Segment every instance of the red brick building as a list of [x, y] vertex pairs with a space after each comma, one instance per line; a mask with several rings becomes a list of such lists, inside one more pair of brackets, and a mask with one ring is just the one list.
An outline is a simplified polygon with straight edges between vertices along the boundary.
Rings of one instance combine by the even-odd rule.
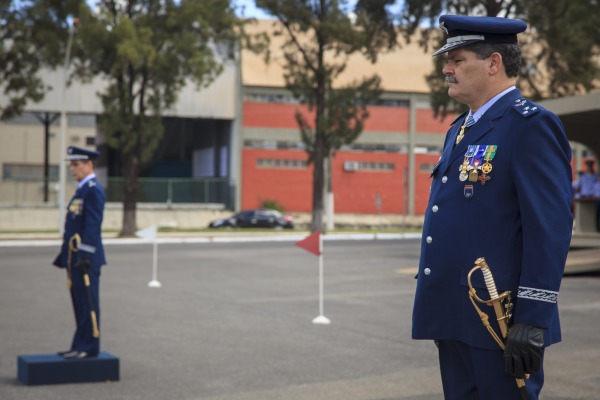
[[[423, 214], [427, 203], [431, 167], [437, 162], [445, 134], [453, 117], [449, 116], [443, 121], [434, 117], [428, 102], [428, 90], [425, 78], [433, 66], [430, 56], [413, 43], [391, 53], [382, 55], [374, 65], [357, 55], [351, 57], [340, 84], [377, 73], [381, 78], [385, 93], [379, 103], [368, 106], [369, 116], [363, 132], [356, 142], [339, 150], [332, 159], [331, 174], [336, 213]], [[241, 120], [241, 135], [240, 208], [244, 209], [258, 207], [265, 200], [277, 201], [286, 211], [309, 212], [312, 208], [312, 167], [306, 164], [307, 154], [304, 149], [294, 115], [298, 109], [306, 113], [306, 108], [298, 103], [285, 89], [282, 66], [277, 61], [267, 64], [253, 54], [245, 52], [242, 56], [241, 77], [243, 94]], [[281, 47], [281, 37], [272, 37], [272, 59], [281, 59], [277, 52]], [[256, 29], [270, 29], [272, 21], [261, 21]], [[415, 157], [411, 167], [411, 149]]]

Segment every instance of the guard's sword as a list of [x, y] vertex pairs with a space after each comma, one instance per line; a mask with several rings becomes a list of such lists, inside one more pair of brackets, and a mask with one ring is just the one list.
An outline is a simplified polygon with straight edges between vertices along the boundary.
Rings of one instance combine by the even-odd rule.
[[[98, 338], [99, 336], [99, 332], [96, 313], [94, 309], [91, 290], [89, 276], [87, 272], [84, 268], [81, 268], [85, 287], [86, 287], [87, 296], [90, 309], [90, 314], [92, 322], [92, 331], [93, 337]], [[80, 243], [81, 243], [81, 238], [79, 234], [75, 233], [69, 240], [69, 280], [68, 285], [70, 290], [71, 286], [71, 279], [70, 275], [71, 263], [71, 253], [78, 252]]]
[[[511, 316], [512, 305], [510, 297], [510, 291], [508, 291], [498, 294], [494, 279], [488, 264], [484, 258], [480, 256], [475, 262], [475, 267], [471, 269], [468, 275], [469, 294], [470, 298], [484, 325], [503, 351], [506, 348], [504, 343], [508, 334], [508, 322]], [[475, 289], [472, 287], [471, 280], [472, 273], [478, 269], [480, 269], [483, 275], [485, 284], [491, 299], [486, 301], [479, 298], [476, 293]], [[490, 324], [488, 320], [488, 315], [482, 311], [475, 302], [475, 300], [493, 307], [501, 333], [501, 337], [499, 337]], [[517, 386], [523, 400], [530, 400], [525, 387], [525, 379], [515, 378]], [[528, 378], [528, 374], [524, 377]]]

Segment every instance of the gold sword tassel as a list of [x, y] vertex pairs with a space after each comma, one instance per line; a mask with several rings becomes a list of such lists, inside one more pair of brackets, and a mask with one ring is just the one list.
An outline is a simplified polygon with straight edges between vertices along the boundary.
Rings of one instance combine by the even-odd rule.
[[92, 305], [93, 305], [91, 297], [91, 293], [90, 282], [89, 277], [87, 273], [84, 273], [84, 282], [88, 293], [91, 311], [90, 312], [91, 317], [92, 321], [93, 331], [93, 337], [98, 338], [99, 336], [99, 330], [98, 328], [96, 314], [94, 310]]
[[71, 289], [72, 285], [71, 271], [72, 267], [72, 254], [77, 252], [81, 241], [81, 236], [76, 232], [69, 240], [68, 245], [67, 280], [67, 285], [69, 290]]

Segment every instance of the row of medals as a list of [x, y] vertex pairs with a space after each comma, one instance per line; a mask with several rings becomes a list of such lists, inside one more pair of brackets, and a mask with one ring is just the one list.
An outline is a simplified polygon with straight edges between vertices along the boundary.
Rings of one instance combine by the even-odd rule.
[[[466, 181], [475, 182], [479, 180], [483, 186], [491, 178], [489, 174], [490, 174], [493, 168], [491, 162], [495, 156], [497, 148], [497, 145], [469, 145], [463, 161], [459, 168], [459, 181]], [[481, 172], [481, 177], [478, 173]]]
[[85, 201], [81, 198], [74, 198], [68, 206], [69, 212], [73, 214], [73, 218], [74, 216], [82, 214], [84, 202]]

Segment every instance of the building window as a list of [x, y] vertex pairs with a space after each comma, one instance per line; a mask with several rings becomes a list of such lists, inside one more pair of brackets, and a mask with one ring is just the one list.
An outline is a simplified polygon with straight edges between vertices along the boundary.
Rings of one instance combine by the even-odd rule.
[[[292, 96], [293, 95], [285, 94], [251, 93], [249, 93], [244, 95], [244, 101], [250, 102], [263, 103], [288, 104], [305, 104], [306, 102], [304, 98], [297, 99]], [[369, 105], [387, 107], [408, 108], [410, 104], [409, 100], [401, 99], [379, 99], [368, 104]]]
[[431, 173], [431, 172], [436, 164], [434, 163], [421, 163], [423, 164], [419, 164], [419, 172], [424, 173]]
[[351, 144], [342, 146], [342, 150], [347, 150], [370, 151], [375, 152], [373, 151], [386, 152], [407, 152], [407, 147], [402, 145], [394, 144], [387, 144], [365, 143], [353, 143]]
[[390, 172], [395, 170], [395, 163], [378, 162], [356, 161], [344, 161], [343, 167], [345, 171], [365, 171], [386, 172]]
[[304, 143], [300, 142], [273, 141], [271, 140], [244, 140], [244, 147], [249, 148], [272, 149], [296, 149], [301, 150], [305, 149]]
[[307, 163], [305, 160], [293, 159], [258, 159], [256, 162], [256, 166], [259, 168], [265, 168], [288, 169], [307, 169]]
[[[343, 145], [339, 150], [346, 151], [377, 152], [400, 153], [408, 153], [408, 146], [399, 144], [358, 143], [354, 143], [349, 145]], [[302, 142], [263, 140], [245, 140], [243, 144], [245, 148], [270, 149], [306, 150], [306, 145]], [[443, 150], [439, 147], [433, 146], [419, 146], [414, 149], [415, 154], [439, 154]]]
[[93, 136], [87, 136], [86, 139], [86, 145], [89, 146], [95, 146], [96, 142], [95, 137]]
[[292, 104], [297, 104], [301, 103], [301, 100], [297, 99], [290, 95], [276, 94], [247, 94], [244, 96], [244, 100], [249, 102], [264, 103]]
[[[39, 181], [44, 179], [44, 166], [37, 164], [7, 164], [3, 164], [3, 180], [8, 181]], [[54, 181], [58, 181], [58, 166], [49, 166], [49, 180]]]

